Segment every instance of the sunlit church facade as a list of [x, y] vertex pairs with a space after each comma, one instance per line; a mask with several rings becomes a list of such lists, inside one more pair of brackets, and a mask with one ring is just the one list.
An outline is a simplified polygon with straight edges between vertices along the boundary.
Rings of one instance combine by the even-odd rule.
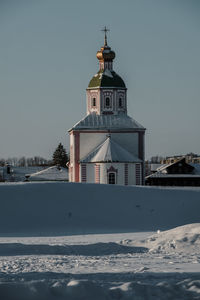
[[123, 80], [113, 69], [113, 61], [115, 57], [115, 53], [107, 44], [106, 27], [105, 29], [104, 45], [97, 53], [97, 58], [99, 61], [99, 70], [90, 81], [86, 91], [87, 95], [87, 115], [69, 130], [70, 142], [69, 181], [74, 182], [110, 184], [129, 185], [142, 185], [144, 182], [144, 157], [145, 151], [144, 144], [145, 128], [133, 119], [127, 115], [127, 89]]

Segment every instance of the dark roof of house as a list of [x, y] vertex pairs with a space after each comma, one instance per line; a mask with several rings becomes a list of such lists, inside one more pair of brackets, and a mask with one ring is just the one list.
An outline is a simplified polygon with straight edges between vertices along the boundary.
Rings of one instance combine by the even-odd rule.
[[[181, 177], [200, 177], [200, 164], [188, 163], [186, 163], [185, 158], [182, 158], [177, 161], [173, 163], [169, 164], [166, 164], [157, 169], [157, 172], [147, 176], [146, 179], [151, 178], [155, 178], [174, 177], [172, 178]], [[183, 174], [177, 173], [168, 173], [168, 169], [169, 170], [175, 166], [177, 165], [177, 167], [180, 163], [185, 165], [187, 168], [189, 172], [190, 173], [181, 173]]]

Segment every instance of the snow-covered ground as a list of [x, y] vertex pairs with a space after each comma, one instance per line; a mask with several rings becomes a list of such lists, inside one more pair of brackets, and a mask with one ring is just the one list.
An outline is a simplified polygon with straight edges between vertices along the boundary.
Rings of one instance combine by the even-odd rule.
[[[0, 299], [15, 299], [19, 300], [32, 299], [85, 299], [89, 300], [98, 299], [104, 300], [121, 299], [200, 299], [200, 246], [199, 248], [200, 238], [195, 232], [199, 232], [200, 224], [179, 227], [175, 229], [154, 234], [148, 232], [138, 233], [70, 236], [56, 237], [40, 237], [0, 238]], [[194, 253], [194, 243], [197, 247]], [[169, 246], [173, 240], [173, 246]], [[177, 243], [180, 247], [174, 247]], [[183, 252], [185, 246], [187, 251]]]
[[[6, 184], [0, 185], [0, 230], [1, 234], [0, 243], [0, 299], [4, 300], [48, 300], [80, 299], [89, 300], [106, 300], [119, 299], [123, 300], [140, 299], [150, 300], [155, 299], [200, 299], [200, 217], [199, 213], [200, 203], [200, 189], [162, 189], [135, 187], [124, 187], [80, 184], [54, 183], [32, 184]], [[188, 219], [193, 224], [186, 225]], [[183, 225], [172, 229], [168, 229], [178, 225]], [[42, 232], [47, 236], [38, 236]], [[78, 236], [77, 232], [86, 233]]]
[[10, 236], [31, 235], [39, 236], [50, 235], [48, 236], [60, 235], [98, 233], [112, 233], [140, 231], [152, 231], [168, 229], [181, 225], [200, 222], [200, 188], [174, 189], [144, 187], [128, 186], [118, 186], [91, 184], [61, 183], [8, 183], [6, 184], [0, 184], [0, 235]]

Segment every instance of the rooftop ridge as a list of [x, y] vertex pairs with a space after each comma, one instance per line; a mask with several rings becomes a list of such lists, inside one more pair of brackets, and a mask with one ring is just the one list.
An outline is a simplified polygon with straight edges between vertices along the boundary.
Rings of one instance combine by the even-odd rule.
[[122, 114], [123, 115], [98, 115], [94, 113], [90, 113], [83, 118], [72, 127], [69, 131], [79, 129], [93, 129], [97, 130], [104, 129], [116, 129], [125, 130], [129, 129], [134, 130], [132, 129], [139, 130], [145, 130], [145, 129], [142, 125], [132, 118], [130, 116]]

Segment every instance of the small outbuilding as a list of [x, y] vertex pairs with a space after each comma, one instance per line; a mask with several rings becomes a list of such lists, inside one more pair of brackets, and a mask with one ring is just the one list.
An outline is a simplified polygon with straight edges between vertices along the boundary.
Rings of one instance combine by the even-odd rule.
[[58, 166], [53, 166], [48, 168], [47, 168], [35, 173], [25, 175], [26, 179], [26, 181], [68, 181], [68, 169]]
[[185, 158], [182, 158], [174, 163], [173, 163], [159, 167], [156, 172], [148, 176], [147, 176], [145, 181], [146, 185], [167, 186], [200, 186], [200, 164], [188, 163], [186, 162]]

